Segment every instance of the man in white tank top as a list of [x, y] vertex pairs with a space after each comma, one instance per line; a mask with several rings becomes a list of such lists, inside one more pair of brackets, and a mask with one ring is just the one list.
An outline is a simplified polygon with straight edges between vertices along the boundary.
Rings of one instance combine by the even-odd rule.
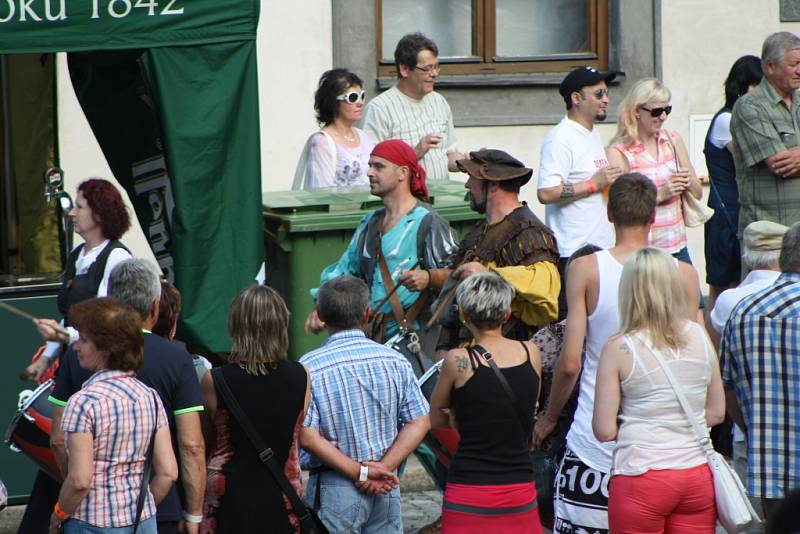
[[[568, 311], [564, 344], [554, 372], [552, 387], [544, 415], [539, 418], [534, 427], [534, 443], [537, 447], [553, 430], [579, 376], [580, 380], [578, 404], [567, 439], [567, 449], [556, 476], [554, 533], [590, 532], [596, 534], [608, 534], [608, 491], [614, 442], [601, 443], [593, 436], [592, 425], [596, 371], [602, 349], [609, 337], [619, 330], [618, 303], [618, 288], [623, 264], [632, 253], [647, 246], [649, 230], [655, 215], [656, 190], [651, 181], [636, 172], [620, 176], [610, 187], [607, 213], [616, 230], [616, 243], [613, 248], [576, 259], [567, 266], [567, 286]], [[697, 273], [690, 264], [677, 262], [689, 302], [699, 302], [699, 283]], [[688, 318], [696, 321], [698, 310], [692, 309]], [[585, 358], [581, 357], [585, 342]]]

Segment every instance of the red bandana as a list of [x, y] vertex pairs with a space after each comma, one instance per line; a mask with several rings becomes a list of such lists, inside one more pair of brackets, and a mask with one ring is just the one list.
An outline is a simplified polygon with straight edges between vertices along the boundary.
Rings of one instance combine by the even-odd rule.
[[371, 155], [385, 159], [397, 165], [407, 167], [410, 172], [410, 191], [416, 198], [428, 197], [428, 192], [426, 185], [426, 171], [418, 162], [414, 149], [402, 140], [387, 140], [379, 143], [372, 150]]

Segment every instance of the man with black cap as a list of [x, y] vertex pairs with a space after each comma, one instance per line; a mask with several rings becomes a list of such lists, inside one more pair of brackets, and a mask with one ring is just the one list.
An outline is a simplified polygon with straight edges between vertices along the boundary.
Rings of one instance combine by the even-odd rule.
[[483, 149], [470, 153], [470, 158], [457, 160], [458, 169], [470, 175], [464, 187], [469, 190], [470, 208], [486, 216], [463, 239], [448, 269], [430, 269], [427, 279], [412, 271], [404, 273], [399, 281], [411, 288], [433, 287], [443, 289], [433, 308], [435, 314], [441, 313], [440, 322], [443, 327], [438, 348], [449, 349], [472, 339], [468, 330], [460, 325], [450, 305], [455, 287], [460, 281], [476, 273], [488, 270], [496, 272], [515, 288], [516, 296], [512, 304], [512, 315], [504, 329], [505, 335], [513, 339], [528, 340], [539, 327], [554, 320], [558, 314], [557, 301], [560, 285], [556, 264], [558, 249], [553, 234], [519, 198], [520, 189], [532, 177], [532, 170], [505, 152], [492, 149]]
[[[606, 249], [614, 245], [614, 227], [608, 222], [602, 193], [623, 171], [619, 166], [609, 166], [600, 134], [594, 127], [595, 123], [605, 120], [608, 106], [608, 83], [615, 79], [616, 73], [600, 72], [590, 67], [579, 67], [570, 72], [561, 83], [559, 91], [566, 104], [567, 114], [547, 135], [542, 146], [537, 196], [540, 202], [546, 205], [546, 225], [553, 230], [559, 246], [559, 271], [563, 277], [567, 259], [580, 247], [590, 244]], [[566, 310], [565, 296], [563, 290], [559, 300], [561, 317], [565, 316]]]

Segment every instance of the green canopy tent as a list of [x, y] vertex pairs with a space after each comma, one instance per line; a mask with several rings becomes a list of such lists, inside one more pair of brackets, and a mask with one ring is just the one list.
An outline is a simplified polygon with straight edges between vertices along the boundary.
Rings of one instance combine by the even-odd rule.
[[231, 347], [226, 328], [227, 308], [237, 292], [252, 282], [263, 260], [259, 148], [258, 97], [255, 36], [260, 2], [256, 0], [0, 0], [0, 54], [68, 52], [71, 79], [84, 112], [116, 177], [129, 194], [142, 227], [165, 274], [175, 281], [183, 296], [183, 315], [179, 333], [186, 341], [212, 351], [225, 352]]

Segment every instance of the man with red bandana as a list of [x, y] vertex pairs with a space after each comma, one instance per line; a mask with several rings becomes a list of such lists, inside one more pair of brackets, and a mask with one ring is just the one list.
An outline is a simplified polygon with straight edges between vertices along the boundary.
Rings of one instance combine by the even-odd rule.
[[[413, 324], [415, 315], [428, 313], [422, 303], [416, 304], [422, 292], [401, 285], [390, 299], [385, 298], [392, 290], [403, 272], [415, 268], [423, 276], [430, 276], [429, 270], [445, 266], [448, 257], [456, 250], [455, 236], [448, 223], [437, 214], [426, 202], [428, 195], [425, 170], [419, 163], [413, 148], [402, 140], [387, 140], [377, 144], [371, 153], [368, 174], [371, 193], [383, 199], [384, 207], [365, 216], [357, 228], [348, 246], [339, 261], [323, 270], [319, 284], [348, 273], [365, 281], [370, 289], [372, 309], [383, 317], [383, 324], [378, 325], [383, 335], [372, 336], [381, 343], [398, 331], [397, 315]], [[306, 321], [306, 330], [317, 333], [325, 327], [313, 310]], [[379, 254], [384, 258], [388, 278], [384, 280]], [[312, 296], [316, 296], [316, 290], [312, 290]]]

